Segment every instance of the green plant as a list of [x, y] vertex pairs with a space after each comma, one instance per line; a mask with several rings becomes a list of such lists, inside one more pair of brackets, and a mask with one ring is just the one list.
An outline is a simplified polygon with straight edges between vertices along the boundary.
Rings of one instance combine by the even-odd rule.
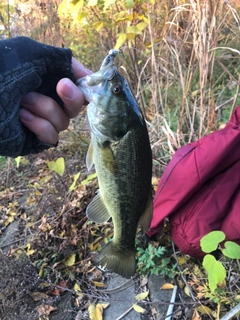
[[201, 238], [200, 244], [203, 252], [207, 253], [204, 258], [202, 264], [204, 268], [208, 273], [208, 277], [209, 287], [212, 293], [216, 290], [217, 286], [225, 280], [226, 276], [226, 271], [222, 262], [221, 261], [217, 261], [215, 257], [210, 253], [218, 249], [221, 250], [222, 254], [226, 257], [232, 259], [240, 259], [240, 246], [232, 241], [226, 241], [223, 248], [220, 244], [226, 239], [225, 234], [221, 231], [213, 231]]
[[160, 247], [156, 248], [152, 244], [148, 244], [150, 245], [145, 249], [138, 247], [137, 249], [138, 255], [137, 253], [138, 260], [137, 265], [139, 273], [142, 275], [152, 274], [157, 275], [166, 275], [171, 278], [172, 278], [176, 275], [176, 271], [177, 263], [172, 265], [170, 257], [164, 257], [166, 250], [164, 247]]

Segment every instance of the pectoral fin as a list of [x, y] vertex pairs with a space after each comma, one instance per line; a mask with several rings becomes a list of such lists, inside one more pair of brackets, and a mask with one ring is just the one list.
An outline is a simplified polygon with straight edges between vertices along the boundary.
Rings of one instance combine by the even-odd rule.
[[104, 164], [105, 168], [109, 171], [113, 173], [116, 170], [117, 166], [116, 160], [112, 150], [110, 144], [103, 146], [100, 148], [101, 154]]
[[93, 155], [93, 148], [92, 143], [90, 143], [87, 154], [86, 159], [86, 164], [88, 171], [90, 171], [94, 164]]
[[90, 220], [97, 223], [102, 223], [108, 221], [110, 218], [110, 216], [106, 207], [101, 197], [101, 195], [99, 192], [93, 199], [88, 206], [86, 212], [86, 214], [89, 220]]
[[150, 192], [149, 196], [145, 210], [140, 219], [141, 223], [141, 228], [143, 233], [145, 233], [149, 228], [152, 218], [153, 205], [152, 192]]

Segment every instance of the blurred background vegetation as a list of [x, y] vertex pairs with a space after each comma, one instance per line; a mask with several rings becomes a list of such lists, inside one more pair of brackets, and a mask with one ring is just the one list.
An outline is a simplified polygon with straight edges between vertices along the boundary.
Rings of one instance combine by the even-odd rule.
[[240, 102], [239, 88], [240, 80], [240, 2], [236, 0], [118, 0], [68, 0], [58, 1], [30, 0], [16, 1], [0, 1], [0, 30], [2, 38], [24, 35], [47, 44], [71, 48], [75, 57], [87, 67], [94, 71], [98, 70], [102, 60], [111, 48], [122, 48], [122, 55], [119, 55], [117, 65], [123, 65], [122, 69], [129, 81], [133, 91], [148, 121], [154, 158], [167, 163], [174, 151], [182, 145], [198, 139], [208, 133], [217, 129], [228, 120], [234, 109]]

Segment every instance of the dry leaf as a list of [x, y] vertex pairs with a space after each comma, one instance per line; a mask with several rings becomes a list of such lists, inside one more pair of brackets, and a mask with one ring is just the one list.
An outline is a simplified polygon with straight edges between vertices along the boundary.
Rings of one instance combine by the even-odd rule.
[[187, 286], [185, 286], [184, 289], [185, 294], [189, 296], [190, 298], [191, 295], [190, 294], [189, 287]]
[[66, 259], [65, 259], [63, 263], [65, 264], [63, 265], [70, 266], [74, 265], [76, 258], [76, 254], [72, 254]]
[[89, 318], [92, 320], [100, 320], [104, 319], [102, 318], [103, 306], [101, 304], [97, 304], [96, 307], [94, 304], [90, 304], [88, 308]]
[[201, 313], [201, 314], [210, 315], [211, 315], [212, 311], [209, 307], [201, 305], [202, 306], [197, 307], [197, 311]]
[[133, 308], [136, 312], [141, 313], [142, 313], [142, 314], [146, 312], [146, 310], [137, 304], [133, 304]]
[[145, 291], [147, 292], [143, 292], [135, 296], [135, 299], [139, 301], [142, 300], [143, 300], [148, 296], [149, 292], [150, 291]]
[[164, 290], [168, 290], [171, 289], [171, 291], [174, 287], [174, 285], [170, 283], [167, 283], [163, 285], [160, 289]]
[[31, 295], [34, 301], [39, 301], [43, 299], [48, 299], [49, 297], [48, 295], [43, 292], [33, 292]]
[[141, 287], [145, 286], [148, 282], [148, 278], [146, 277], [142, 279], [141, 282]]
[[50, 305], [41, 305], [36, 308], [36, 309], [39, 315], [39, 316], [48, 315], [53, 311], [58, 309], [57, 308]]
[[186, 255], [183, 255], [179, 257], [178, 260], [178, 264], [181, 265], [185, 264], [186, 262]]
[[197, 311], [198, 310], [194, 310], [194, 312], [191, 320], [201, 320], [202, 319]]
[[78, 297], [82, 297], [83, 295], [80, 287], [76, 282], [73, 288], [75, 291]]
[[92, 281], [95, 286], [100, 287], [104, 287], [107, 285], [105, 283], [94, 281]]

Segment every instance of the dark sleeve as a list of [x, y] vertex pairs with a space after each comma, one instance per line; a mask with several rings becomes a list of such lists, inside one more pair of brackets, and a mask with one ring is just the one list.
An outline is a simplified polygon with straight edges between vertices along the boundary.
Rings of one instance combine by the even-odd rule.
[[21, 100], [26, 93], [33, 91], [49, 96], [62, 106], [62, 102], [56, 92], [56, 85], [60, 79], [66, 77], [74, 80], [73, 71], [71, 65], [71, 61], [72, 55], [71, 50], [46, 45], [35, 41], [26, 37], [17, 37], [15, 38], [0, 41], [0, 155], [14, 157], [31, 153], [37, 153], [42, 151], [48, 147], [40, 143], [35, 134], [22, 125], [18, 118]]

